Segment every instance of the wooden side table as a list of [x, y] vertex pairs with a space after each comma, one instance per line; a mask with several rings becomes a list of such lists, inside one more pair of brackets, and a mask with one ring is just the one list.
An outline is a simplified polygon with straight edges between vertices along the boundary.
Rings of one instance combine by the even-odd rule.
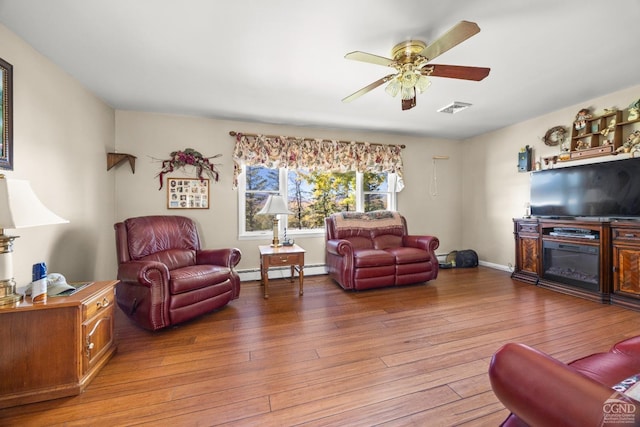
[[275, 247], [267, 245], [259, 245], [260, 252], [261, 274], [261, 282], [264, 287], [264, 298], [269, 299], [268, 288], [268, 271], [270, 267], [279, 266], [291, 266], [291, 281], [293, 282], [295, 272], [297, 269], [299, 276], [299, 295], [303, 295], [304, 263], [304, 255], [306, 250], [295, 244], [291, 246], [283, 246]]
[[115, 301], [114, 288], [118, 280], [90, 283], [71, 296], [48, 297], [45, 304], [32, 304], [29, 297], [16, 307], [0, 309], [0, 371], [2, 375], [0, 382], [0, 408], [80, 394], [99, 371], [115, 353], [117, 348], [114, 337], [114, 317]]

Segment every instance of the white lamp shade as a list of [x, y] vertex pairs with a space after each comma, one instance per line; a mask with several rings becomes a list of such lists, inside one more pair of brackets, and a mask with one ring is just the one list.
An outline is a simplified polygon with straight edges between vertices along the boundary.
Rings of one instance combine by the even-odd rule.
[[35, 194], [27, 180], [2, 178], [0, 176], [0, 228], [15, 229], [62, 223], [68, 223], [69, 221], [58, 216], [45, 207]]
[[294, 213], [289, 211], [285, 200], [282, 195], [270, 195], [267, 200], [264, 206], [258, 214], [269, 214], [273, 215], [282, 214], [292, 214]]

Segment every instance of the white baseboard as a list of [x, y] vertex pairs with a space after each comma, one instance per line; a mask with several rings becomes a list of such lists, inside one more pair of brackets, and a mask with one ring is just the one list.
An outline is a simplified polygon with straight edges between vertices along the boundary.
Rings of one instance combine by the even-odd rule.
[[[237, 270], [237, 272], [240, 277], [241, 282], [248, 281], [255, 281], [260, 280], [260, 269], [246, 269], [244, 270]], [[276, 267], [270, 268], [268, 274], [270, 280], [275, 279], [290, 278], [290, 267], [286, 267]], [[322, 275], [327, 274], [327, 271], [325, 265], [304, 265], [304, 276]]]
[[503, 265], [488, 262], [484, 261], [479, 261], [479, 265], [491, 268], [508, 272], [512, 272], [513, 270], [511, 267]]
[[[246, 269], [244, 270], [236, 270], [242, 282], [247, 281], [256, 281], [260, 280], [260, 269]], [[269, 279], [276, 279], [289, 278], [290, 272], [290, 267], [275, 267], [269, 269]], [[327, 274], [326, 265], [306, 265], [304, 268], [304, 276], [323, 275]], [[512, 272], [512, 268], [508, 266], [483, 261], [479, 261], [479, 265], [507, 272]]]

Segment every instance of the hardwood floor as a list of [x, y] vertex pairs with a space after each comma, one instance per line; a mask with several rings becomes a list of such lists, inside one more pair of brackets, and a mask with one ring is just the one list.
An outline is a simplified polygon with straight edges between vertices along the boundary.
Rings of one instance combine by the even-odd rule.
[[409, 426], [497, 426], [508, 414], [491, 391], [486, 369], [492, 354], [504, 343], [514, 341], [527, 343], [564, 361], [607, 349], [616, 341], [639, 334], [640, 313], [615, 306], [603, 305], [511, 280], [508, 273], [481, 267], [474, 269], [442, 270], [437, 280], [422, 285], [357, 292], [345, 292], [324, 275], [305, 278], [305, 296], [297, 296], [297, 286], [286, 280], [270, 280], [270, 300], [264, 300], [258, 282], [243, 283], [241, 297], [221, 310], [175, 328], [153, 333], [135, 327], [117, 310], [118, 353], [80, 396], [0, 410], [0, 425], [80, 425], [103, 426], [137, 425], [206, 426]]

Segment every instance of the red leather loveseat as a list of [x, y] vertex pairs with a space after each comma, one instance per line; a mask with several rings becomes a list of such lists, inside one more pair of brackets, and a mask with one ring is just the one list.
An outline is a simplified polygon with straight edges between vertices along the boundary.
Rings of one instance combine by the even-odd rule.
[[345, 289], [359, 290], [398, 285], [405, 285], [425, 282], [436, 278], [438, 273], [438, 261], [434, 251], [439, 247], [439, 240], [433, 236], [408, 235], [405, 217], [396, 212], [388, 211], [375, 211], [366, 213], [346, 212], [333, 214], [325, 219], [326, 231], [326, 262], [328, 274]]
[[510, 343], [505, 345], [494, 354], [489, 369], [489, 376], [494, 393], [507, 409], [513, 413], [501, 425], [505, 427], [543, 426], [592, 427], [601, 426], [640, 426], [640, 402], [627, 395], [635, 391], [630, 387], [640, 387], [640, 336], [622, 341], [614, 345], [608, 352], [593, 354], [566, 364], [523, 344]]
[[128, 219], [115, 225], [119, 282], [116, 286], [116, 300], [118, 305], [129, 318], [145, 329], [156, 330], [183, 322], [222, 307], [240, 295], [240, 279], [234, 268], [241, 260], [241, 253], [237, 248], [214, 249], [202, 249], [195, 222], [183, 216], [145, 216]]

